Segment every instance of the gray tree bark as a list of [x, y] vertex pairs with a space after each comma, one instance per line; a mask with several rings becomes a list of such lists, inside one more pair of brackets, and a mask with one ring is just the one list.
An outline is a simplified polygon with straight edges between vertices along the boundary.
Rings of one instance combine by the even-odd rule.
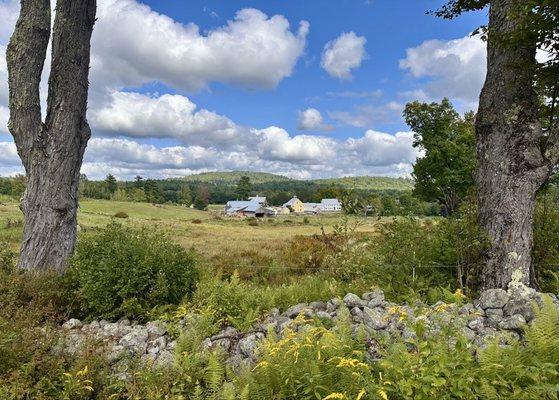
[[512, 47], [501, 40], [517, 28], [512, 11], [521, 4], [523, 0], [493, 0], [490, 7], [487, 64], [487, 76], [480, 98], [479, 108], [476, 120], [477, 162], [477, 186], [480, 225], [487, 233], [491, 245], [483, 272], [483, 287], [488, 288], [506, 288], [516, 285], [534, 285], [534, 275], [531, 269], [532, 231], [536, 192], [547, 180], [556, 161], [556, 155], [542, 149], [545, 136], [539, 118], [538, 100], [533, 86], [536, 63], [536, 43]]
[[91, 133], [86, 118], [91, 36], [95, 20], [96, 0], [58, 0], [52, 39], [52, 57], [45, 122], [42, 121], [39, 97], [39, 86], [50, 34], [50, 0], [22, 0], [20, 15], [7, 50], [7, 58], [9, 81], [10, 130], [26, 172], [28, 182], [21, 206], [24, 216], [24, 229], [19, 262], [20, 267], [28, 269], [63, 271], [74, 248], [76, 237], [77, 191], [83, 155]]

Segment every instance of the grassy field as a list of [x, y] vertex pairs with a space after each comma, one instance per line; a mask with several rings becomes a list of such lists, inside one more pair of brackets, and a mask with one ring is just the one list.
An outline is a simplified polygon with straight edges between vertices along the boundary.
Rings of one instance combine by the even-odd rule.
[[[373, 232], [379, 221], [373, 218], [363, 219], [352, 218], [345, 222], [342, 214], [326, 214], [314, 216], [291, 215], [257, 221], [259, 226], [251, 226], [246, 219], [230, 218], [221, 215], [222, 206], [212, 205], [208, 211], [201, 211], [174, 205], [154, 205], [146, 203], [119, 202], [100, 200], [82, 200], [79, 207], [78, 220], [81, 230], [86, 232], [97, 227], [104, 226], [115, 220], [125, 224], [154, 227], [168, 232], [172, 239], [188, 249], [192, 248], [206, 260], [218, 266], [227, 263], [227, 268], [236, 267], [240, 269], [269, 267], [280, 260], [288, 242], [298, 235], [308, 236], [322, 234], [322, 227], [328, 233], [333, 231], [335, 225], [346, 224], [360, 232]], [[22, 226], [22, 215], [15, 200], [0, 199], [0, 242], [6, 242], [16, 250], [21, 236]], [[125, 212], [130, 217], [125, 219], [113, 217], [118, 212]]]

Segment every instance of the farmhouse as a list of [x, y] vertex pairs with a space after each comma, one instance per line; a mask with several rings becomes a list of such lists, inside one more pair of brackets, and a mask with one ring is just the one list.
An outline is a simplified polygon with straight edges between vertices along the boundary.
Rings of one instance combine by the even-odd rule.
[[338, 199], [334, 198], [335, 199], [322, 199], [320, 205], [321, 211], [326, 212], [332, 212], [341, 211], [342, 209], [341, 203]]
[[304, 205], [302, 201], [297, 198], [297, 196], [292, 196], [294, 197], [284, 204], [283, 203], [283, 207], [285, 207], [291, 210], [291, 212], [296, 213], [304, 213], [305, 211]]

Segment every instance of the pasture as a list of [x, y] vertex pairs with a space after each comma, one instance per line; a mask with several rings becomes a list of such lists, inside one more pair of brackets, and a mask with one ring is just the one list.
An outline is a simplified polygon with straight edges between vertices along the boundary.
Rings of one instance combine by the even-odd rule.
[[[257, 220], [257, 225], [245, 219], [221, 216], [222, 205], [212, 205], [207, 212], [171, 204], [157, 205], [141, 203], [86, 199], [79, 202], [78, 221], [81, 232], [87, 232], [106, 225], [113, 221], [137, 227], [150, 227], [167, 233], [171, 239], [187, 249], [194, 249], [201, 258], [217, 267], [234, 268], [244, 271], [248, 275], [252, 275], [251, 271], [267, 268], [280, 269], [287, 249], [294, 238], [304, 236], [322, 235], [322, 228], [327, 233], [331, 233], [336, 229], [349, 229], [364, 233], [373, 232], [380, 221], [376, 218], [368, 218], [346, 217], [340, 213], [316, 215], [290, 215]], [[6, 242], [17, 251], [22, 230], [22, 214], [17, 203], [13, 199], [3, 198], [0, 202], [0, 242]], [[129, 218], [115, 218], [116, 213], [125, 213]]]

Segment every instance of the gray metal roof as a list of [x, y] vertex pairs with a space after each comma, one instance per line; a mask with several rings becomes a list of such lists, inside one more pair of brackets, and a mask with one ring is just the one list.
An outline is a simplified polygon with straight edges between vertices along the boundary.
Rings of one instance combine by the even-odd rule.
[[321, 204], [336, 205], [340, 205], [340, 203], [338, 199], [322, 199], [321, 202]]

